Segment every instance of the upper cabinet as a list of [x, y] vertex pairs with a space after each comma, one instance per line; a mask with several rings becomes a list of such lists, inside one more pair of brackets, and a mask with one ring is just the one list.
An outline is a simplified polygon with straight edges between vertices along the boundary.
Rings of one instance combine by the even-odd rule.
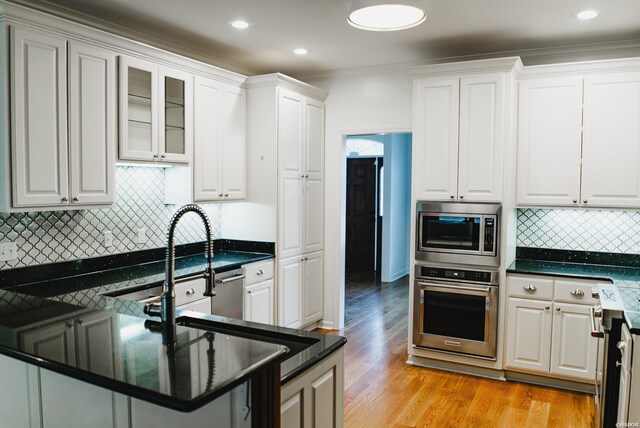
[[190, 163], [192, 157], [193, 137], [193, 76], [188, 73], [158, 65], [152, 62], [122, 55], [120, 61], [120, 134], [119, 159], [130, 161], [145, 161], [179, 163]]
[[[505, 140], [510, 130], [510, 90], [513, 79], [512, 70], [520, 64], [518, 59], [509, 58], [498, 60], [474, 61], [466, 63], [420, 67], [413, 72], [419, 78], [414, 81], [414, 107], [413, 182], [415, 199], [422, 200], [472, 202], [500, 202], [502, 198], [503, 171]], [[492, 72], [481, 72], [490, 68]]]
[[246, 107], [246, 91], [242, 88], [225, 84], [215, 80], [195, 77], [195, 124], [194, 161], [193, 165], [194, 201], [198, 202], [243, 199], [246, 195], [246, 141], [245, 137]]
[[546, 77], [524, 80], [520, 83], [519, 96], [518, 164], [517, 203], [523, 205], [640, 208], [640, 130], [636, 124], [640, 115], [640, 72], [620, 73], [611, 72], [591, 77]]
[[116, 130], [115, 72], [116, 68], [114, 53], [104, 49], [64, 39], [53, 34], [11, 26], [10, 90], [11, 94], [10, 116], [11, 120], [11, 168], [7, 183], [11, 183], [11, 204], [8, 198], [2, 200], [2, 211], [56, 208], [76, 206], [108, 205], [114, 202], [114, 161]]

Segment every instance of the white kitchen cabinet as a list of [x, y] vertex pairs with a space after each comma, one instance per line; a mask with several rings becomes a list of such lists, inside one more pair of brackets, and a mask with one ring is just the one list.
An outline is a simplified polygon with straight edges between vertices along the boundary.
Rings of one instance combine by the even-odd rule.
[[550, 366], [550, 355], [552, 319], [551, 314], [551, 302], [517, 298], [509, 298], [508, 307], [506, 338], [506, 360], [505, 364], [507, 368], [519, 368], [537, 372], [548, 373]]
[[457, 200], [459, 108], [459, 78], [448, 78], [446, 79], [427, 79], [414, 82], [414, 101], [416, 109], [414, 113], [413, 156], [413, 178], [416, 198], [420, 200]]
[[578, 77], [560, 77], [527, 80], [519, 82], [519, 110], [517, 181], [517, 202], [521, 205], [578, 205], [580, 196], [581, 140], [582, 114], [582, 79]]
[[302, 307], [303, 311], [302, 317], [303, 325], [307, 325], [321, 319], [323, 315], [324, 289], [324, 273], [323, 252], [317, 252], [304, 256], [303, 269], [303, 287], [302, 291], [303, 303]]
[[414, 81], [413, 158], [413, 179], [414, 197], [418, 200], [473, 202], [501, 202], [503, 189], [505, 141], [511, 133], [512, 123], [511, 105], [514, 68], [521, 66], [517, 57], [495, 60], [471, 61], [463, 63], [441, 64], [416, 68], [411, 73], [417, 76]]
[[246, 195], [246, 152], [245, 129], [245, 101], [246, 95], [244, 89], [225, 84], [215, 80], [196, 76], [194, 88], [195, 116], [193, 184], [194, 200], [198, 202], [243, 199]]
[[640, 113], [640, 72], [632, 72], [588, 77], [584, 79], [584, 123], [582, 157], [582, 205], [590, 207], [640, 207], [640, 129], [637, 124]]
[[120, 134], [119, 159], [129, 161], [168, 162], [189, 164], [192, 159], [193, 133], [193, 76], [186, 72], [159, 65], [154, 62], [128, 56], [120, 56]]
[[302, 313], [301, 309], [303, 288], [302, 265], [304, 261], [302, 257], [295, 257], [288, 259], [279, 261], [278, 278], [278, 308], [279, 312], [278, 323], [282, 326], [292, 328], [300, 328], [302, 325]]
[[344, 359], [343, 350], [341, 349], [328, 357], [314, 367], [293, 379], [283, 386], [281, 392], [281, 427], [322, 428], [342, 428], [344, 424], [343, 406], [344, 383], [343, 379], [344, 367]]
[[591, 306], [555, 302], [553, 306], [553, 326], [551, 352], [551, 362], [550, 373], [586, 379], [594, 379], [596, 369], [597, 339], [590, 336], [590, 319], [589, 310]]
[[275, 288], [273, 278], [265, 281], [245, 287], [243, 302], [244, 306], [243, 319], [249, 321], [267, 324], [275, 324], [274, 304], [275, 300]]
[[186, 310], [190, 311], [199, 312], [204, 314], [211, 315], [212, 313], [212, 302], [211, 298], [206, 298], [198, 300], [179, 306], [177, 306], [176, 309]]
[[307, 96], [305, 100], [305, 143], [304, 147], [305, 165], [305, 172], [303, 192], [304, 201], [303, 242], [303, 253], [309, 253], [322, 250], [324, 235], [324, 110], [324, 104]]

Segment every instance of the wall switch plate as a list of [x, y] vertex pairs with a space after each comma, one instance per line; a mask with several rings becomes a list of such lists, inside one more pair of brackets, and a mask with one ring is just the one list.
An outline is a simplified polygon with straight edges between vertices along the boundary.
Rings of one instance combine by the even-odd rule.
[[113, 234], [111, 231], [107, 230], [106, 229], [103, 233], [104, 239], [104, 245], [106, 248], [110, 248], [113, 247]]
[[11, 261], [17, 259], [17, 246], [15, 242], [6, 242], [4, 243], [0, 243], [0, 261]]
[[144, 244], [147, 242], [146, 229], [147, 228], [138, 228], [137, 231], [137, 243], [140, 244]]

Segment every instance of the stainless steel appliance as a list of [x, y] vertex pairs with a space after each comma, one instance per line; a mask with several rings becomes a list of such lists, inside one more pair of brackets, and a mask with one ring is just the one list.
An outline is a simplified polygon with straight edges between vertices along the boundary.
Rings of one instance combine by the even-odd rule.
[[464, 354], [494, 360], [496, 359], [496, 346], [498, 307], [498, 270], [488, 269], [450, 267], [431, 265], [415, 265], [413, 329], [413, 346], [417, 348], [427, 348], [441, 351]]
[[428, 262], [453, 263], [499, 267], [499, 218], [501, 210], [501, 205], [495, 204], [470, 204], [418, 202], [416, 209], [416, 259]]
[[243, 280], [245, 277], [243, 269], [237, 269], [232, 271], [216, 274], [215, 285], [215, 296], [212, 300], [212, 314], [232, 318], [239, 319], [243, 319]]

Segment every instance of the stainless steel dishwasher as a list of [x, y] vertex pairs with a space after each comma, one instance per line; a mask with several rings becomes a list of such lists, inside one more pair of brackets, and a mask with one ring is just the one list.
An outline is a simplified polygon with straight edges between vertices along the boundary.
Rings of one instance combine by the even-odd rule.
[[215, 290], [216, 295], [212, 298], [212, 314], [231, 318], [242, 319], [243, 315], [243, 280], [245, 276], [242, 268], [230, 271], [221, 273], [215, 275]]

